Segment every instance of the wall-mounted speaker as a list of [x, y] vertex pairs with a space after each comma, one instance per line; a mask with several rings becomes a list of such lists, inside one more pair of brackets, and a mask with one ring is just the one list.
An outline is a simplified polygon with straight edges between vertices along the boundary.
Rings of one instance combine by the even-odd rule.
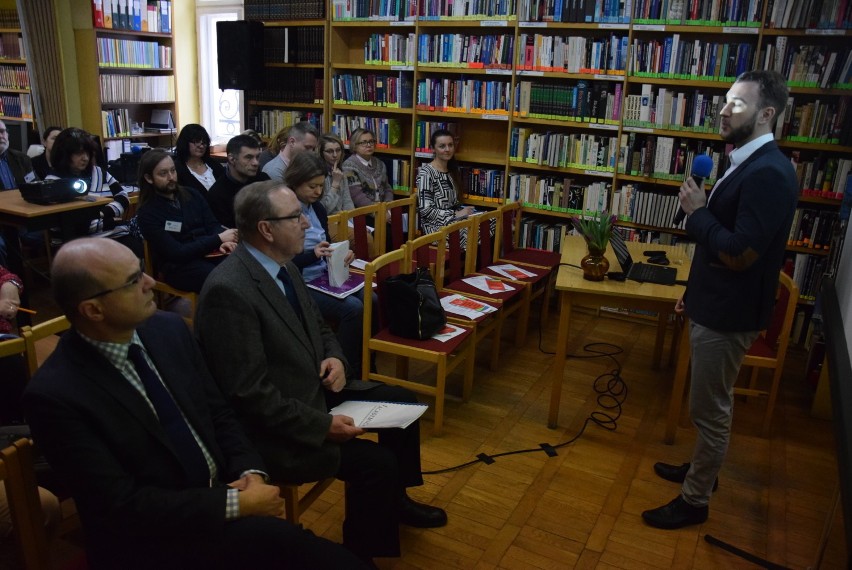
[[217, 44], [219, 89], [258, 89], [263, 87], [264, 33], [262, 22], [246, 20], [217, 22]]

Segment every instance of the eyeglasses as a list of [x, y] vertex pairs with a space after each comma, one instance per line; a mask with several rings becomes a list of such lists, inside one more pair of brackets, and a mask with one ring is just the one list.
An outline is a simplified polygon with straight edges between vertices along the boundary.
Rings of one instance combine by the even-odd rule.
[[325, 149], [324, 148], [323, 153], [330, 154], [338, 154], [342, 152], [342, 149], [338, 148], [328, 148], [330, 149]]
[[287, 216], [273, 217], [265, 218], [263, 221], [271, 222], [285, 220], [295, 219], [299, 219], [305, 214], [301, 211], [300, 213]]
[[363, 140], [357, 143], [360, 146], [373, 146], [377, 143], [376, 142], [375, 140]]
[[138, 272], [134, 273], [128, 281], [122, 285], [118, 287], [104, 290], [99, 292], [84, 299], [83, 301], [96, 299], [118, 291], [120, 291], [138, 285], [141, 281], [145, 273], [144, 268], [144, 262], [140, 262], [140, 268]]

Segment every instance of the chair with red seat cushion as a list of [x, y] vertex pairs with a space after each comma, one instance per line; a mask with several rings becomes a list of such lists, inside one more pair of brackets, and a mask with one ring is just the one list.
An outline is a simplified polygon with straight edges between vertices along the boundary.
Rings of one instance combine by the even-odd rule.
[[501, 215], [500, 219], [499, 232], [501, 240], [501, 250], [498, 258], [508, 261], [548, 267], [554, 270], [558, 267], [561, 259], [561, 253], [540, 249], [519, 247], [522, 212], [520, 202], [509, 202], [500, 208]]
[[[433, 396], [435, 400], [433, 433], [440, 436], [443, 426], [444, 404], [447, 375], [464, 363], [463, 386], [472, 386], [474, 365], [475, 328], [466, 326], [452, 325], [461, 329], [461, 333], [445, 342], [434, 339], [418, 340], [400, 337], [391, 333], [388, 327], [388, 320], [385, 310], [387, 303], [382, 301], [386, 294], [384, 283], [387, 278], [402, 270], [407, 252], [404, 248], [383, 255], [368, 263], [365, 268], [365, 283], [375, 282], [379, 308], [378, 314], [379, 322], [378, 332], [372, 334], [372, 295], [364, 295], [364, 328], [362, 366], [366, 379], [405, 387], [417, 393]], [[436, 381], [434, 386], [410, 380], [407, 373], [407, 363], [410, 358], [436, 365]], [[371, 353], [383, 353], [397, 357], [396, 373], [392, 375], [370, 371]]]

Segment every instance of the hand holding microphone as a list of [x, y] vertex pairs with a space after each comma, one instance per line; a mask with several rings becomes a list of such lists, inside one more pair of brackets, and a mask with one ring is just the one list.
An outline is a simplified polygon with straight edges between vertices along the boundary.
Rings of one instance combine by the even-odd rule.
[[[700, 190], [704, 191], [704, 179], [711, 174], [713, 166], [713, 161], [708, 155], [702, 154], [695, 157], [692, 166], [692, 172], [691, 177]], [[672, 222], [673, 226], [677, 226], [681, 224], [686, 214], [682, 206], [678, 210]], [[683, 204], [684, 197], [686, 190], [682, 188], [679, 194], [681, 203]]]

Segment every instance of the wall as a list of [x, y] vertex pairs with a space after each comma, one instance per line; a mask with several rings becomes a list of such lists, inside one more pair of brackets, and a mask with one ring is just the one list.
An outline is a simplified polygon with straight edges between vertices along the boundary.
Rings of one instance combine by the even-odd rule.
[[198, 60], [195, 1], [186, 0], [173, 0], [173, 22], [178, 23], [174, 26], [175, 60], [177, 80], [176, 86], [179, 127], [186, 124], [200, 122], [200, 114]]

